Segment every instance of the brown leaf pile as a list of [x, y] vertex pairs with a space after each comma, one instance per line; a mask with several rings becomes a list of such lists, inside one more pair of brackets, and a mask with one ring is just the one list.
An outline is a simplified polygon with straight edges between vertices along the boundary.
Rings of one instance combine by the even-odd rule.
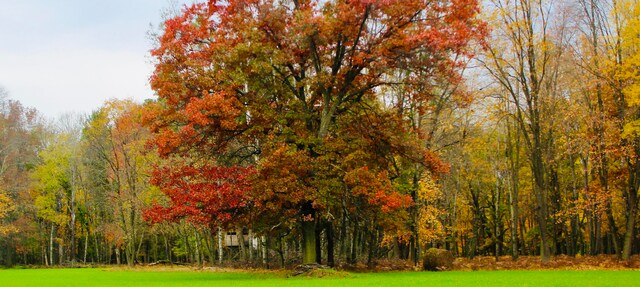
[[488, 256], [476, 257], [472, 259], [466, 258], [457, 258], [454, 263], [454, 270], [547, 270], [551, 269], [564, 270], [609, 270], [632, 269], [640, 269], [640, 255], [633, 256], [627, 261], [618, 260], [615, 255], [581, 256], [572, 257], [565, 255], [551, 257], [550, 262], [544, 263], [541, 261], [539, 256], [521, 256], [516, 260], [512, 260], [511, 256], [504, 256], [497, 258]]
[[[521, 256], [516, 260], [512, 260], [511, 256], [502, 256], [497, 259], [492, 256], [480, 256], [472, 258], [459, 257], [455, 259], [452, 270], [468, 271], [475, 270], [611, 270], [640, 269], [640, 255], [635, 255], [626, 261], [620, 260], [614, 255], [582, 256], [579, 255], [575, 257], [564, 255], [560, 255], [551, 257], [550, 262], [542, 263], [539, 256]], [[372, 271], [377, 272], [422, 270], [421, 266], [414, 267], [412, 261], [408, 260], [390, 259], [382, 259], [374, 262], [374, 266], [372, 269], [362, 262], [352, 265], [342, 264], [336, 267], [339, 270], [346, 270], [358, 272], [368, 272]]]

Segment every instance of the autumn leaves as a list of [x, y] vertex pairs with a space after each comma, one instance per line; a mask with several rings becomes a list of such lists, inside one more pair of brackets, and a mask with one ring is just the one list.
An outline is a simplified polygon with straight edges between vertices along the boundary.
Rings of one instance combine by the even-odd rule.
[[[198, 209], [212, 215], [208, 225], [219, 226], [231, 222], [220, 221], [215, 210], [234, 210], [235, 225], [254, 208], [266, 208], [272, 212], [283, 212], [282, 216], [253, 217], [242, 224], [266, 225], [295, 230], [294, 226], [280, 224], [291, 220], [301, 222], [306, 212], [313, 215], [317, 225], [338, 215], [355, 223], [366, 223], [369, 229], [385, 228], [386, 217], [408, 220], [405, 210], [413, 203], [409, 189], [417, 189], [418, 182], [410, 183], [411, 187], [398, 189], [396, 178], [419, 176], [442, 163], [420, 143], [420, 131], [410, 126], [408, 118], [431, 98], [432, 80], [457, 80], [458, 61], [471, 54], [467, 44], [482, 37], [485, 27], [475, 17], [479, 10], [476, 1], [431, 2], [427, 1], [295, 1], [284, 3], [276, 1], [211, 1], [189, 7], [180, 15], [167, 21], [159, 46], [152, 52], [158, 62], [151, 82], [160, 99], [148, 116], [155, 134], [154, 141], [165, 158], [183, 158], [167, 174], [192, 168], [197, 172], [189, 176], [165, 177], [161, 186], [165, 193], [208, 194], [214, 201], [198, 204], [185, 200], [174, 200], [168, 209]], [[236, 204], [225, 195], [227, 188], [242, 194]], [[402, 86], [402, 95], [388, 92], [387, 86]], [[313, 224], [311, 232], [302, 232], [303, 237], [316, 232]], [[216, 170], [216, 175], [209, 176], [207, 170]], [[303, 211], [310, 203], [313, 211]], [[409, 224], [393, 227], [409, 229]], [[210, 211], [210, 204], [221, 206]], [[306, 257], [315, 262], [316, 254]]]

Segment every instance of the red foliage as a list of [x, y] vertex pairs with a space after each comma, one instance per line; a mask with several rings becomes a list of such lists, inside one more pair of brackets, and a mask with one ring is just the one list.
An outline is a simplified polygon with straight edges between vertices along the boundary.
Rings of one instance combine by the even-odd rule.
[[[152, 53], [158, 62], [150, 83], [160, 100], [149, 106], [144, 120], [155, 135], [153, 143], [163, 157], [201, 158], [220, 163], [256, 166], [256, 176], [251, 180], [248, 176], [254, 169], [209, 167], [196, 170], [186, 164], [158, 171], [155, 177], [162, 190], [170, 197], [175, 207], [156, 207], [152, 217], [171, 219], [189, 216], [198, 222], [226, 222], [251, 200], [260, 213], [288, 218], [295, 217], [302, 205], [317, 210], [341, 203], [341, 197], [356, 197], [373, 211], [390, 212], [410, 204], [409, 198], [395, 191], [389, 180], [390, 158], [402, 157], [422, 164], [436, 173], [446, 171], [446, 166], [432, 153], [419, 144], [417, 132], [406, 128], [408, 119], [383, 111], [380, 87], [402, 84], [408, 100], [404, 105], [419, 106], [429, 101], [437, 88], [433, 85], [434, 79], [452, 82], [460, 81], [459, 69], [472, 54], [469, 43], [486, 35], [485, 24], [476, 18], [479, 8], [478, 0], [421, 1], [381, 0], [317, 1], [233, 0], [211, 1], [186, 7], [182, 14], [166, 21], [160, 44]], [[253, 182], [252, 196], [248, 196], [249, 181]], [[345, 184], [353, 194], [343, 195]], [[350, 127], [350, 120], [359, 121]], [[397, 75], [407, 75], [396, 80]]]
[[345, 177], [346, 184], [352, 189], [353, 196], [364, 198], [369, 204], [378, 208], [380, 212], [387, 213], [401, 208], [405, 208], [411, 205], [412, 201], [411, 196], [400, 194], [394, 190], [385, 171], [377, 174], [370, 172], [366, 166], [349, 172]]
[[194, 223], [211, 227], [218, 226], [225, 226], [233, 219], [243, 214], [251, 203], [248, 191], [250, 190], [249, 179], [255, 171], [253, 167], [236, 167], [204, 166], [200, 167], [184, 166], [177, 170], [173, 165], [154, 170], [152, 184], [159, 186], [170, 200], [169, 205], [162, 205], [156, 204], [144, 214], [146, 219], [154, 223], [162, 221], [175, 221], [181, 219], [186, 219]]

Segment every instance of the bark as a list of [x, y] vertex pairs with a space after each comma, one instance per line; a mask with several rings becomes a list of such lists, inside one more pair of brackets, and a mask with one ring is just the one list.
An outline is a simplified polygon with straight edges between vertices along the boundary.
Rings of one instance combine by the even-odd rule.
[[635, 165], [628, 164], [631, 166], [630, 171], [628, 189], [626, 201], [627, 212], [626, 217], [626, 231], [624, 236], [623, 247], [621, 257], [624, 260], [628, 260], [631, 256], [635, 236], [635, 232], [636, 219], [638, 215], [638, 181], [640, 181], [640, 162], [635, 158]]
[[350, 250], [350, 257], [349, 255], [350, 260], [349, 260], [351, 264], [355, 264], [357, 261], [357, 245], [358, 229], [358, 225], [356, 221], [354, 219], [353, 224], [353, 230], [351, 239]]
[[253, 262], [253, 256], [254, 250], [253, 252], [254, 246], [253, 247], [254, 238], [252, 229], [249, 229], [248, 234], [248, 241], [249, 239], [248, 249], [249, 261], [252, 262]]
[[334, 232], [333, 223], [331, 219], [329, 219], [326, 224], [326, 229], [327, 251], [327, 265], [331, 267], [335, 267], [334, 250]]
[[262, 263], [264, 267], [268, 269], [268, 243], [267, 238], [269, 238], [265, 236], [261, 236], [261, 241], [262, 259]]
[[50, 265], [54, 265], [55, 264], [53, 258], [53, 238], [55, 227], [54, 223], [51, 223], [51, 227], [49, 237], [49, 257]]
[[373, 260], [376, 243], [375, 245], [375, 232], [372, 231], [373, 227], [369, 227], [372, 228], [366, 232], [367, 238], [368, 236], [368, 241], [367, 266], [369, 269], [373, 268]]
[[307, 264], [316, 263], [316, 237], [315, 226], [314, 221], [302, 221], [302, 232], [303, 236], [302, 240], [303, 252], [303, 259], [302, 263]]
[[87, 258], [88, 248], [89, 234], [88, 229], [85, 235], [84, 245], [83, 258], [83, 264], [86, 264]]
[[70, 241], [69, 239], [70, 249], [70, 259], [72, 266], [76, 261], [76, 244], [75, 235], [76, 227], [75, 229], [76, 221], [75, 193], [75, 189], [72, 185], [71, 190], [71, 195], [69, 211], [70, 211], [69, 233]]
[[511, 246], [512, 250], [511, 251], [512, 259], [517, 259], [519, 255], [518, 244], [518, 225], [519, 217], [518, 200], [519, 178], [519, 160], [520, 142], [518, 134], [515, 137], [515, 142], [512, 143], [512, 136], [511, 127], [507, 120], [507, 147], [509, 151], [510, 183], [509, 195], [510, 211], [510, 216]]
[[224, 244], [223, 240], [223, 236], [221, 228], [218, 228], [217, 234], [218, 240], [218, 261], [219, 265], [222, 265], [223, 261], [224, 254], [223, 253], [223, 244]]
[[120, 265], [121, 264], [120, 253], [120, 248], [116, 246], [115, 249], [115, 253], [116, 261], [117, 265]]
[[321, 254], [322, 246], [321, 234], [322, 232], [322, 220], [316, 218], [315, 223], [315, 235], [314, 233], [315, 239], [315, 248], [316, 260], [315, 260], [317, 264], [322, 264], [322, 252]]
[[239, 247], [240, 251], [240, 260], [244, 262], [244, 260], [245, 262], [247, 257], [246, 254], [246, 250], [244, 236], [244, 232], [242, 228], [240, 228], [236, 230], [238, 238]]

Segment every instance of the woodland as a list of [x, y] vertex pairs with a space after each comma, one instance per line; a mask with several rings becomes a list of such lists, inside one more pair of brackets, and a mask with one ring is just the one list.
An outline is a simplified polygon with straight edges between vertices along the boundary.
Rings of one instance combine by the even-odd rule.
[[186, 6], [166, 18], [154, 37], [153, 59], [155, 68], [149, 82], [157, 97], [140, 104], [131, 100], [109, 100], [89, 115], [67, 115], [51, 121], [11, 97], [9, 86], [0, 90], [0, 264], [49, 266], [165, 263], [278, 268], [316, 262], [330, 266], [363, 265], [372, 268], [384, 259], [417, 263], [428, 248], [446, 249], [458, 257], [495, 256], [536, 256], [545, 263], [557, 256], [610, 255], [624, 261], [640, 253], [638, 194], [640, 174], [640, 1], [634, 0], [244, 0], [210, 1]]

